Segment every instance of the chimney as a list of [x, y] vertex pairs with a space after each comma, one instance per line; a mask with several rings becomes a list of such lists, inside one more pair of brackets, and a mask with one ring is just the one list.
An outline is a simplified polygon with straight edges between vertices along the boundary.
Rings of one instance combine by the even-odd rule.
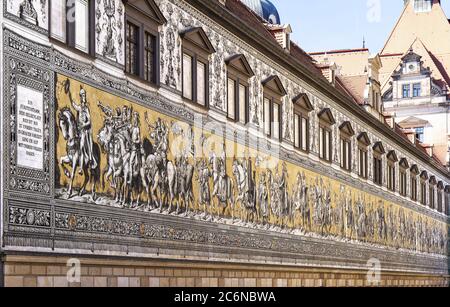
[[422, 145], [425, 150], [426, 150], [427, 154], [431, 157], [433, 157], [434, 153], [434, 145], [423, 145], [425, 144]]
[[391, 129], [395, 129], [395, 119], [396, 115], [394, 114], [392, 115], [385, 115], [385, 119], [386, 123]]
[[414, 130], [408, 129], [409, 130], [404, 130], [405, 135], [406, 135], [411, 143], [415, 145], [416, 143], [416, 134]]
[[289, 24], [283, 25], [282, 25], [265, 24], [266, 28], [272, 33], [276, 40], [283, 49], [287, 51], [290, 51], [290, 47], [291, 43], [290, 36], [292, 33], [292, 29], [290, 25]]
[[319, 64], [318, 67], [320, 68], [323, 75], [334, 87], [335, 83], [337, 74], [337, 65], [333, 62], [331, 63], [323, 64]]

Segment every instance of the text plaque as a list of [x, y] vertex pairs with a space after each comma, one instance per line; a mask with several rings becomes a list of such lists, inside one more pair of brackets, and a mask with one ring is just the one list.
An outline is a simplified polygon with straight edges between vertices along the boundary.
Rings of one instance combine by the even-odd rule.
[[43, 93], [20, 85], [18, 85], [17, 90], [17, 165], [21, 167], [43, 170], [43, 137]]

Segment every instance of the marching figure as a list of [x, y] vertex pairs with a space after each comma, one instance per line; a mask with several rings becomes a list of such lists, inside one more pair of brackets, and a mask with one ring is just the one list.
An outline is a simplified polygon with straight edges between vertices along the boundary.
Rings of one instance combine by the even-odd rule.
[[[73, 98], [70, 91], [68, 93], [72, 106], [77, 112], [77, 124], [80, 139], [81, 159], [80, 165], [88, 165], [94, 170], [97, 166], [97, 162], [94, 156], [93, 151], [92, 127], [90, 111], [88, 105], [86, 91], [81, 87], [79, 95], [80, 95], [80, 104], [77, 104]], [[80, 174], [82, 174], [82, 169], [80, 169]]]

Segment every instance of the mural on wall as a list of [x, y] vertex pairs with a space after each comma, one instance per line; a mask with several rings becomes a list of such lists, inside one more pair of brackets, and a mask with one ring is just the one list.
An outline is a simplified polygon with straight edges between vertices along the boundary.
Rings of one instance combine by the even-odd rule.
[[125, 15], [124, 12], [124, 6], [121, 0], [96, 0], [96, 10], [95, 14], [96, 18], [96, 49], [99, 54], [112, 61], [122, 65], [124, 64], [124, 54], [123, 50], [124, 42], [123, 32]]
[[320, 237], [361, 244], [374, 244], [415, 251], [437, 254], [445, 254], [447, 250], [447, 225], [413, 211], [288, 162], [268, 163], [270, 156], [220, 136], [102, 91], [59, 74], [56, 86], [56, 97], [58, 109], [56, 113], [57, 130], [56, 141], [56, 196], [62, 199], [101, 206], [109, 206], [151, 214], [178, 215], [188, 218], [300, 235]]
[[11, 14], [16, 16], [22, 20], [27, 22], [35, 26], [48, 30], [48, 0], [7, 0], [6, 7], [7, 12]]

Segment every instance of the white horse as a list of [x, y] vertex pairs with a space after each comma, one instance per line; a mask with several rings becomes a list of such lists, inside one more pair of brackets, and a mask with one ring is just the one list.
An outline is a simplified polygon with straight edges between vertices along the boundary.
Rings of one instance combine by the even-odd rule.
[[[59, 112], [59, 124], [63, 137], [67, 141], [66, 148], [67, 155], [63, 157], [59, 161], [64, 173], [70, 180], [68, 192], [68, 198], [72, 198], [73, 185], [77, 169], [81, 168], [84, 175], [84, 181], [78, 193], [81, 197], [86, 191], [87, 185], [90, 181], [91, 185], [92, 196], [94, 200], [97, 198], [96, 193], [96, 185], [100, 180], [100, 158], [101, 158], [99, 145], [94, 142], [93, 151], [95, 160], [98, 161], [96, 168], [92, 169], [89, 162], [85, 160], [82, 166], [81, 163], [81, 156], [80, 139], [78, 133], [77, 123], [75, 117], [69, 108], [65, 107]], [[67, 168], [67, 164], [71, 166], [71, 171]]]

